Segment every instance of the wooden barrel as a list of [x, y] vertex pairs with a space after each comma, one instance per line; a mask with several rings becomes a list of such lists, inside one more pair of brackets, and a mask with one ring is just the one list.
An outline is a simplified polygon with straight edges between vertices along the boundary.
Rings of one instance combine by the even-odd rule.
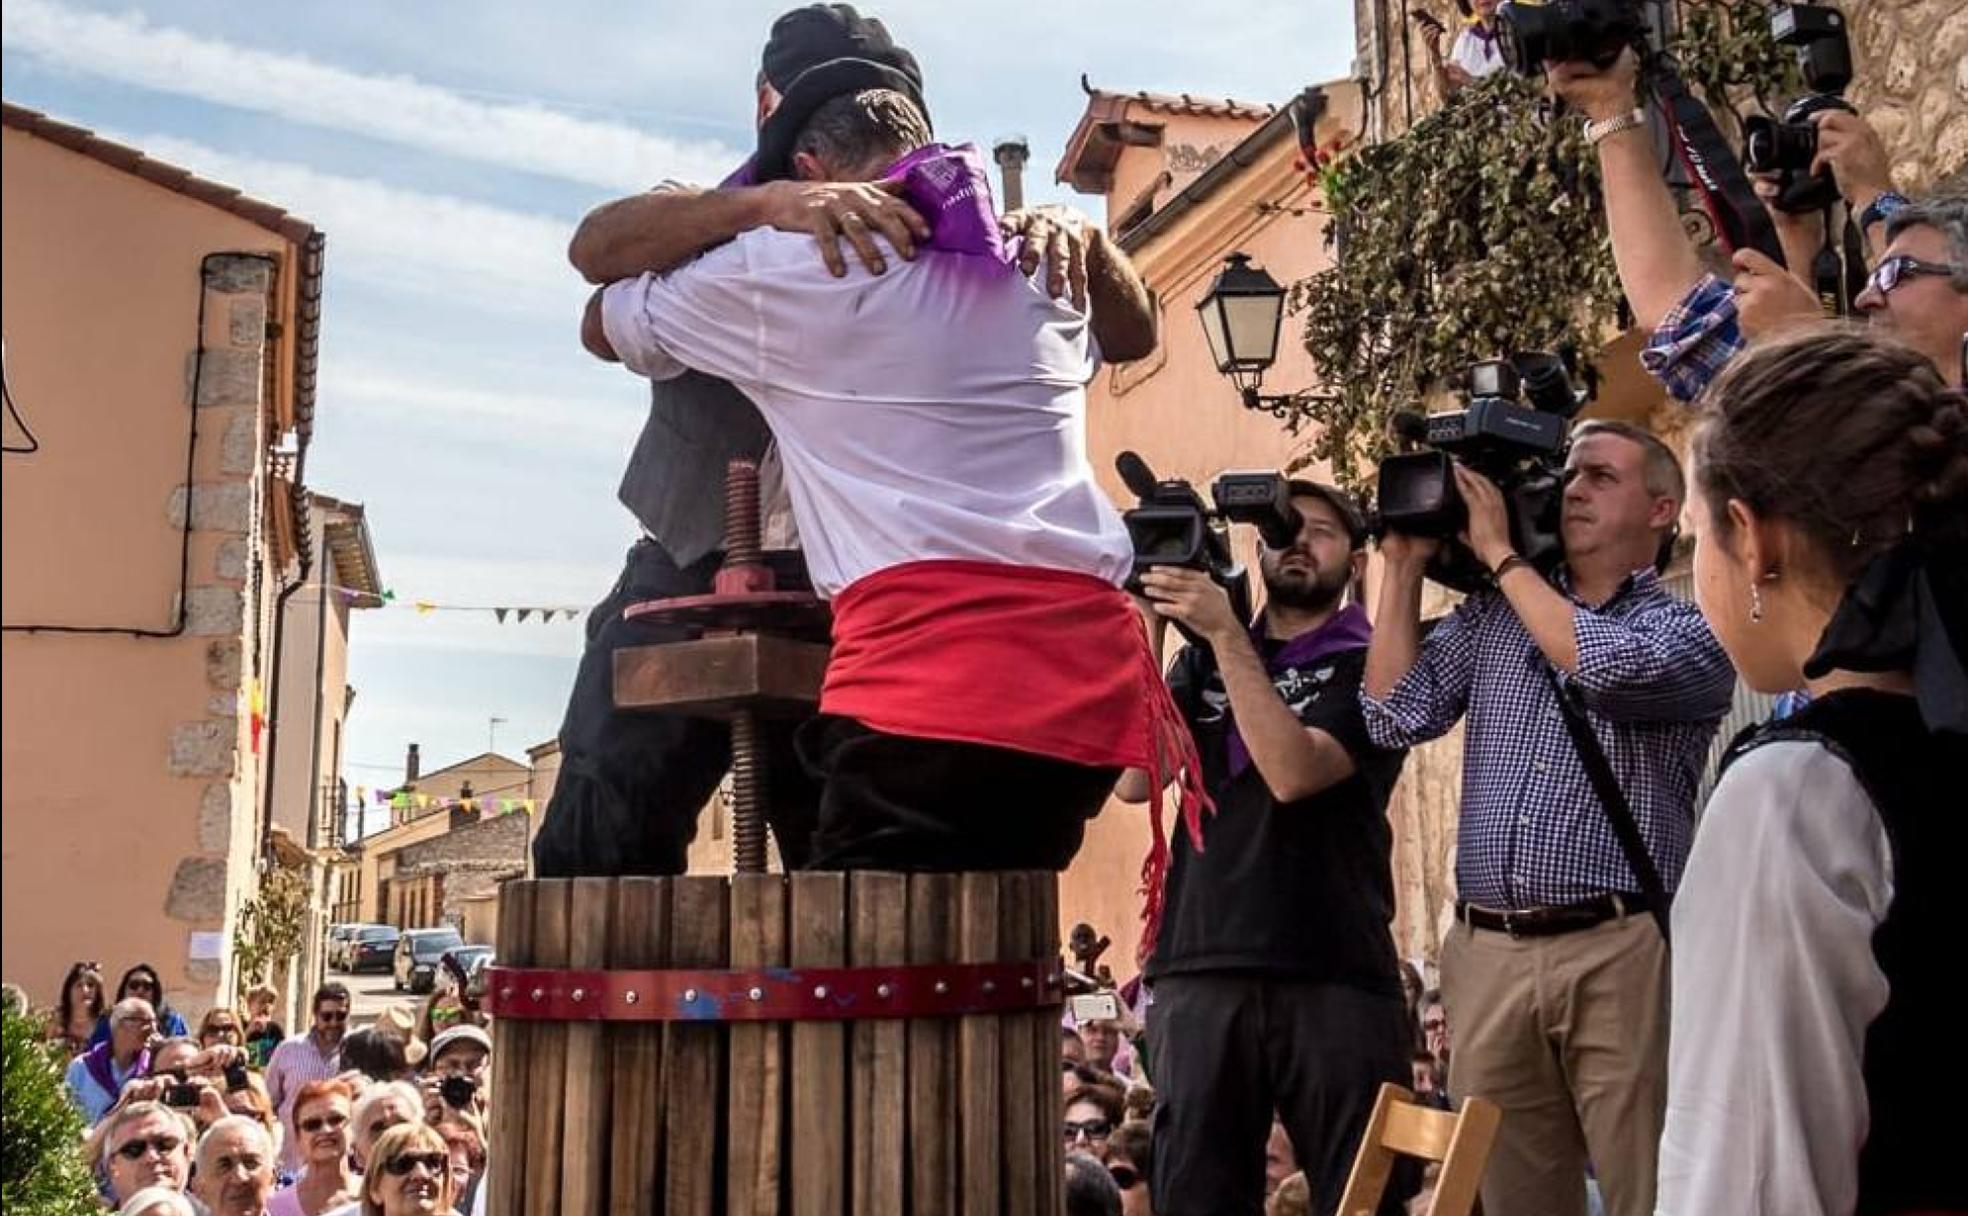
[[1058, 1025], [1061, 998], [1054, 873], [912, 874], [865, 872], [710, 877], [508, 881], [502, 888], [499, 961], [487, 994], [497, 1021], [490, 1213], [499, 1216], [1057, 1216], [1063, 1211]]

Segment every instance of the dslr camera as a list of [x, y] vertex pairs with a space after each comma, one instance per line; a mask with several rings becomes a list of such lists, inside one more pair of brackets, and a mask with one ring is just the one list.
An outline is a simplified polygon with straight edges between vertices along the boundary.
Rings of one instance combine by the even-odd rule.
[[1506, 65], [1521, 75], [1535, 76], [1546, 62], [1587, 61], [1602, 69], [1611, 66], [1627, 46], [1643, 43], [1648, 29], [1634, 0], [1553, 0], [1549, 3], [1517, 3], [1506, 0], [1498, 8], [1497, 23], [1500, 53]]
[[1512, 541], [1517, 553], [1546, 575], [1563, 559], [1561, 520], [1569, 423], [1590, 395], [1574, 389], [1564, 358], [1549, 352], [1520, 352], [1509, 359], [1479, 362], [1468, 369], [1466, 408], [1425, 416], [1409, 413], [1396, 417], [1396, 428], [1402, 438], [1422, 448], [1385, 458], [1377, 471], [1377, 530], [1445, 540], [1427, 570], [1431, 579], [1466, 593], [1488, 585], [1493, 576], [1457, 537], [1469, 522], [1452, 466], [1457, 459], [1496, 483], [1505, 498]]
[[[1127, 589], [1139, 593], [1141, 573], [1152, 566], [1181, 566], [1203, 571], [1227, 591], [1238, 620], [1248, 621], [1252, 613], [1247, 571], [1236, 559], [1229, 535], [1230, 523], [1253, 523], [1267, 546], [1280, 550], [1294, 543], [1302, 522], [1292, 505], [1288, 481], [1276, 472], [1227, 472], [1214, 481], [1208, 503], [1190, 482], [1179, 479], [1158, 479], [1143, 459], [1133, 451], [1123, 451], [1116, 459], [1117, 470], [1140, 504], [1122, 514], [1135, 557]], [[1198, 640], [1178, 624], [1191, 643]]]
[[1811, 3], [1788, 3], [1772, 8], [1771, 33], [1778, 43], [1792, 48], [1808, 92], [1791, 103], [1778, 120], [1758, 115], [1745, 119], [1745, 165], [1751, 173], [1777, 175], [1780, 191], [1774, 205], [1792, 214], [1821, 210], [1838, 200], [1837, 185], [1828, 171], [1813, 174], [1810, 167], [1818, 151], [1818, 132], [1811, 116], [1827, 110], [1857, 112], [1841, 95], [1854, 75], [1847, 23], [1838, 9]]

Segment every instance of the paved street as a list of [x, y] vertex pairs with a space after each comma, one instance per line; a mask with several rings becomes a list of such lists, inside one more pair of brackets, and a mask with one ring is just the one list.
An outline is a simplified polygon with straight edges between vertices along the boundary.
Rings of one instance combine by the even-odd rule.
[[342, 982], [352, 993], [351, 1027], [371, 1025], [383, 1009], [396, 1001], [419, 1005], [423, 998], [406, 993], [395, 993], [389, 974], [384, 973], [352, 974], [330, 969], [329, 978]]

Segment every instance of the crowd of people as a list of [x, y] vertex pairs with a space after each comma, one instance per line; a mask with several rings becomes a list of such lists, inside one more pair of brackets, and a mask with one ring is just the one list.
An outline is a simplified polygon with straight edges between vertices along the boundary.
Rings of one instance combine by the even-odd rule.
[[221, 1004], [204, 1013], [194, 1036], [168, 1004], [154, 968], [133, 967], [109, 1002], [97, 965], [82, 961], [71, 968], [46, 1022], [50, 1046], [71, 1056], [65, 1075], [70, 1098], [89, 1128], [83, 1149], [106, 1207], [131, 1216], [464, 1216], [483, 1211], [483, 1180], [487, 1168], [492, 1039], [485, 1019], [453, 988], [439, 988], [414, 1011], [394, 1005], [374, 1025], [349, 1031], [350, 992], [330, 981], [313, 992], [307, 1029], [285, 1037], [273, 1016], [278, 994], [265, 987], [248, 992], [245, 1013]]

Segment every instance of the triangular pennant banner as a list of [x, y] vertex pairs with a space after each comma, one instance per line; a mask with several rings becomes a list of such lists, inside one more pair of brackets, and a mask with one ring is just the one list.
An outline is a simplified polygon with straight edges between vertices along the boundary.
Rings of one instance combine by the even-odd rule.
[[510, 610], [505, 607], [495, 607], [493, 610], [498, 623], [503, 624], [506, 620]]
[[521, 608], [516, 610], [517, 614], [517, 619], [519, 623], [525, 623], [533, 611], [531, 608]]

